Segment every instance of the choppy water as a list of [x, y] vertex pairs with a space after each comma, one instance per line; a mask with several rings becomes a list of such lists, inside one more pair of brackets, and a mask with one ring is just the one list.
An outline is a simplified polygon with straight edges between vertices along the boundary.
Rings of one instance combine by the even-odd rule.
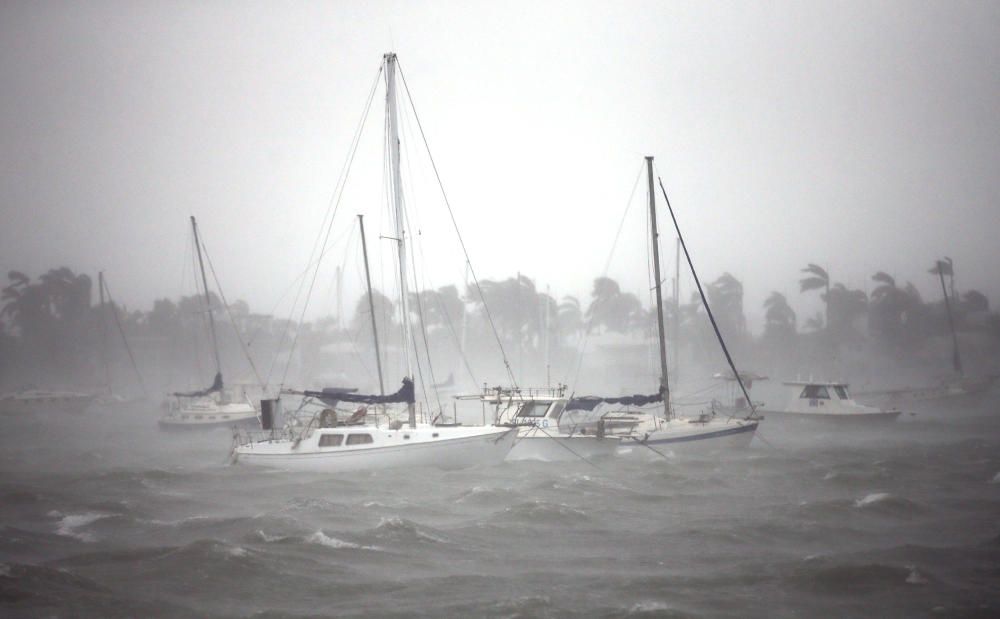
[[80, 416], [5, 420], [0, 443], [0, 614], [7, 617], [220, 617], [422, 616], [559, 617], [1000, 617], [1000, 398], [968, 411], [944, 411], [904, 419], [888, 430], [790, 441], [763, 425], [764, 438], [745, 452], [720, 458], [618, 459], [588, 464], [519, 463], [462, 472], [419, 470], [335, 478], [225, 466], [230, 438], [225, 430], [200, 436], [162, 434], [155, 428], [155, 411], [92, 411]]

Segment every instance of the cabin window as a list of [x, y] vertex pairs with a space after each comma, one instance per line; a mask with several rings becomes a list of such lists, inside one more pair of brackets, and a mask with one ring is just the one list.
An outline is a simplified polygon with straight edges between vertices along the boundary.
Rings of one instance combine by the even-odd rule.
[[335, 447], [340, 446], [343, 442], [343, 434], [321, 434], [319, 441], [319, 447]]
[[518, 417], [544, 417], [549, 407], [549, 402], [527, 402], [521, 406], [517, 414]]
[[369, 444], [373, 443], [373, 437], [369, 434], [350, 434], [347, 438], [347, 445]]
[[844, 386], [840, 385], [835, 385], [834, 389], [838, 397], [843, 400], [847, 400], [850, 399], [847, 390]]
[[231, 417], [228, 415], [222, 415], [221, 418], [224, 419], [228, 419]]
[[800, 396], [800, 398], [809, 399], [830, 399], [830, 396], [826, 386], [820, 385], [807, 385]]
[[189, 415], [185, 415], [187, 414], [181, 416], [182, 419], [188, 419], [189, 417]]
[[404, 434], [403, 437], [405, 439], [409, 439], [410, 437], [410, 435], [408, 434]]
[[208, 419], [210, 420], [214, 420], [217, 418], [214, 415], [212, 416], [208, 416]]
[[432, 438], [436, 438], [439, 437], [439, 433], [436, 432], [432, 434]]
[[562, 413], [565, 406], [564, 402], [556, 402], [551, 408], [547, 416], [551, 419], [558, 419]]

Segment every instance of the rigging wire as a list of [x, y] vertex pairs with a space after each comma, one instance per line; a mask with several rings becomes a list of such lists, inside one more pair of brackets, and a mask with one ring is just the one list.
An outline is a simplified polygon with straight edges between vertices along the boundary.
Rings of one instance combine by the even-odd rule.
[[[680, 242], [683, 251], [689, 266], [691, 273], [708, 316], [727, 361], [736, 381], [737, 381], [751, 411], [749, 418], [756, 417], [756, 408], [745, 386], [722, 336], [695, 269], [685, 241], [681, 232], [674, 212], [670, 203], [661, 178], [658, 175], [657, 179]], [[736, 414], [735, 409], [728, 419], [733, 420]]]
[[475, 285], [486, 313], [491, 329], [500, 351], [508, 375], [513, 386], [517, 387], [517, 383], [493, 317], [483, 294], [478, 277], [471, 263], [471, 259], [446, 192], [437, 167], [431, 151], [411, 94], [401, 65], [398, 65], [407, 98], [410, 102], [419, 131], [432, 166], [433, 171], [444, 200], [450, 218], [456, 233]]
[[[631, 208], [636, 190], [641, 177], [644, 163], [639, 168], [624, 212], [613, 241], [612, 246], [605, 264], [602, 277], [606, 277], [609, 271], [612, 258], [615, 252], [618, 243], [628, 214]], [[591, 314], [587, 321], [577, 357], [577, 362], [572, 382], [570, 383], [568, 374], [564, 383], [573, 385], [573, 389], [570, 390], [571, 396], [575, 393], [575, 388], [581, 369], [584, 355], [594, 319], [594, 313]]]
[[262, 390], [266, 392], [266, 385], [262, 380], [250, 353], [247, 345], [244, 341], [234, 318], [227, 300], [222, 289], [221, 285], [203, 238], [201, 238], [200, 242], [221, 299], [224, 308], [239, 342], [242, 350]]
[[[362, 117], [357, 127], [348, 157], [344, 164], [336, 187], [328, 208], [329, 219], [321, 246], [321, 256], [327, 245], [336, 215], [342, 198], [347, 176], [352, 166], [366, 121], [369, 114], [379, 78], [382, 73], [382, 65], [380, 64], [369, 94]], [[289, 356], [281, 379], [279, 388], [284, 385], [290, 368], [294, 350], [301, 332], [301, 326], [320, 268], [321, 260], [318, 260], [303, 304], [299, 319], [299, 326], [296, 330], [290, 347]], [[313, 254], [316, 248], [315, 244]]]
[[111, 293], [106, 281], [106, 278], [102, 277], [101, 280], [111, 306], [112, 314], [114, 321], [121, 336], [131, 364], [137, 378], [144, 397], [148, 397], [148, 392], [145, 386], [141, 373], [139, 369], [119, 317], [117, 307], [114, 303]]

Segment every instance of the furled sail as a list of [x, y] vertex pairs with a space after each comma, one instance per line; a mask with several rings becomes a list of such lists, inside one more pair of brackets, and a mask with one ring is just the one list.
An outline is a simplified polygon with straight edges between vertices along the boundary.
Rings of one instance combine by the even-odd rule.
[[338, 391], [331, 393], [331, 390], [315, 391], [304, 391], [304, 395], [321, 399], [334, 399], [338, 401], [369, 404], [404, 403], [411, 404], [415, 403], [415, 393], [413, 380], [404, 378], [400, 389], [395, 393], [383, 396], [351, 393], [344, 391]]
[[222, 391], [223, 389], [223, 380], [221, 372], [217, 372], [212, 385], [206, 389], [192, 392], [176, 392], [172, 395], [179, 397], [200, 397], [208, 395], [212, 393]]
[[566, 410], [586, 410], [591, 411], [599, 404], [605, 403], [610, 404], [618, 404], [628, 406], [645, 406], [663, 401], [663, 393], [658, 393], [649, 395], [636, 394], [627, 396], [613, 397], [583, 396], [583, 397], [570, 399], [566, 406]]

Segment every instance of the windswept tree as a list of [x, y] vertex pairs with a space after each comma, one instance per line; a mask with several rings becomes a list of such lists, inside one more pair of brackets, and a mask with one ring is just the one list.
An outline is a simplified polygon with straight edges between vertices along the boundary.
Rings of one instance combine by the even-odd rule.
[[824, 319], [824, 325], [828, 327], [830, 319], [829, 313], [829, 296], [831, 283], [829, 275], [826, 270], [816, 264], [810, 263], [801, 271], [809, 275], [800, 279], [800, 291], [802, 293], [813, 290], [823, 290], [821, 297], [825, 304]]
[[560, 337], [568, 341], [580, 333], [584, 327], [584, 317], [579, 300], [573, 296], [564, 296], [558, 305], [557, 310], [557, 316], [558, 328]]
[[746, 334], [746, 321], [743, 310], [743, 288], [742, 283], [729, 273], [725, 272], [716, 280], [708, 284], [707, 289], [708, 301], [721, 331], [724, 336], [736, 340], [742, 339]]
[[591, 295], [592, 300], [587, 312], [587, 322], [593, 326], [602, 327], [607, 330], [623, 333], [638, 324], [642, 324], [642, 309], [641, 304], [636, 296], [630, 293], [623, 293], [617, 282], [610, 278], [604, 277], [595, 278]]
[[770, 342], [785, 345], [793, 341], [796, 334], [797, 317], [784, 295], [775, 291], [770, 294], [763, 304], [765, 311], [765, 324], [763, 338]]

